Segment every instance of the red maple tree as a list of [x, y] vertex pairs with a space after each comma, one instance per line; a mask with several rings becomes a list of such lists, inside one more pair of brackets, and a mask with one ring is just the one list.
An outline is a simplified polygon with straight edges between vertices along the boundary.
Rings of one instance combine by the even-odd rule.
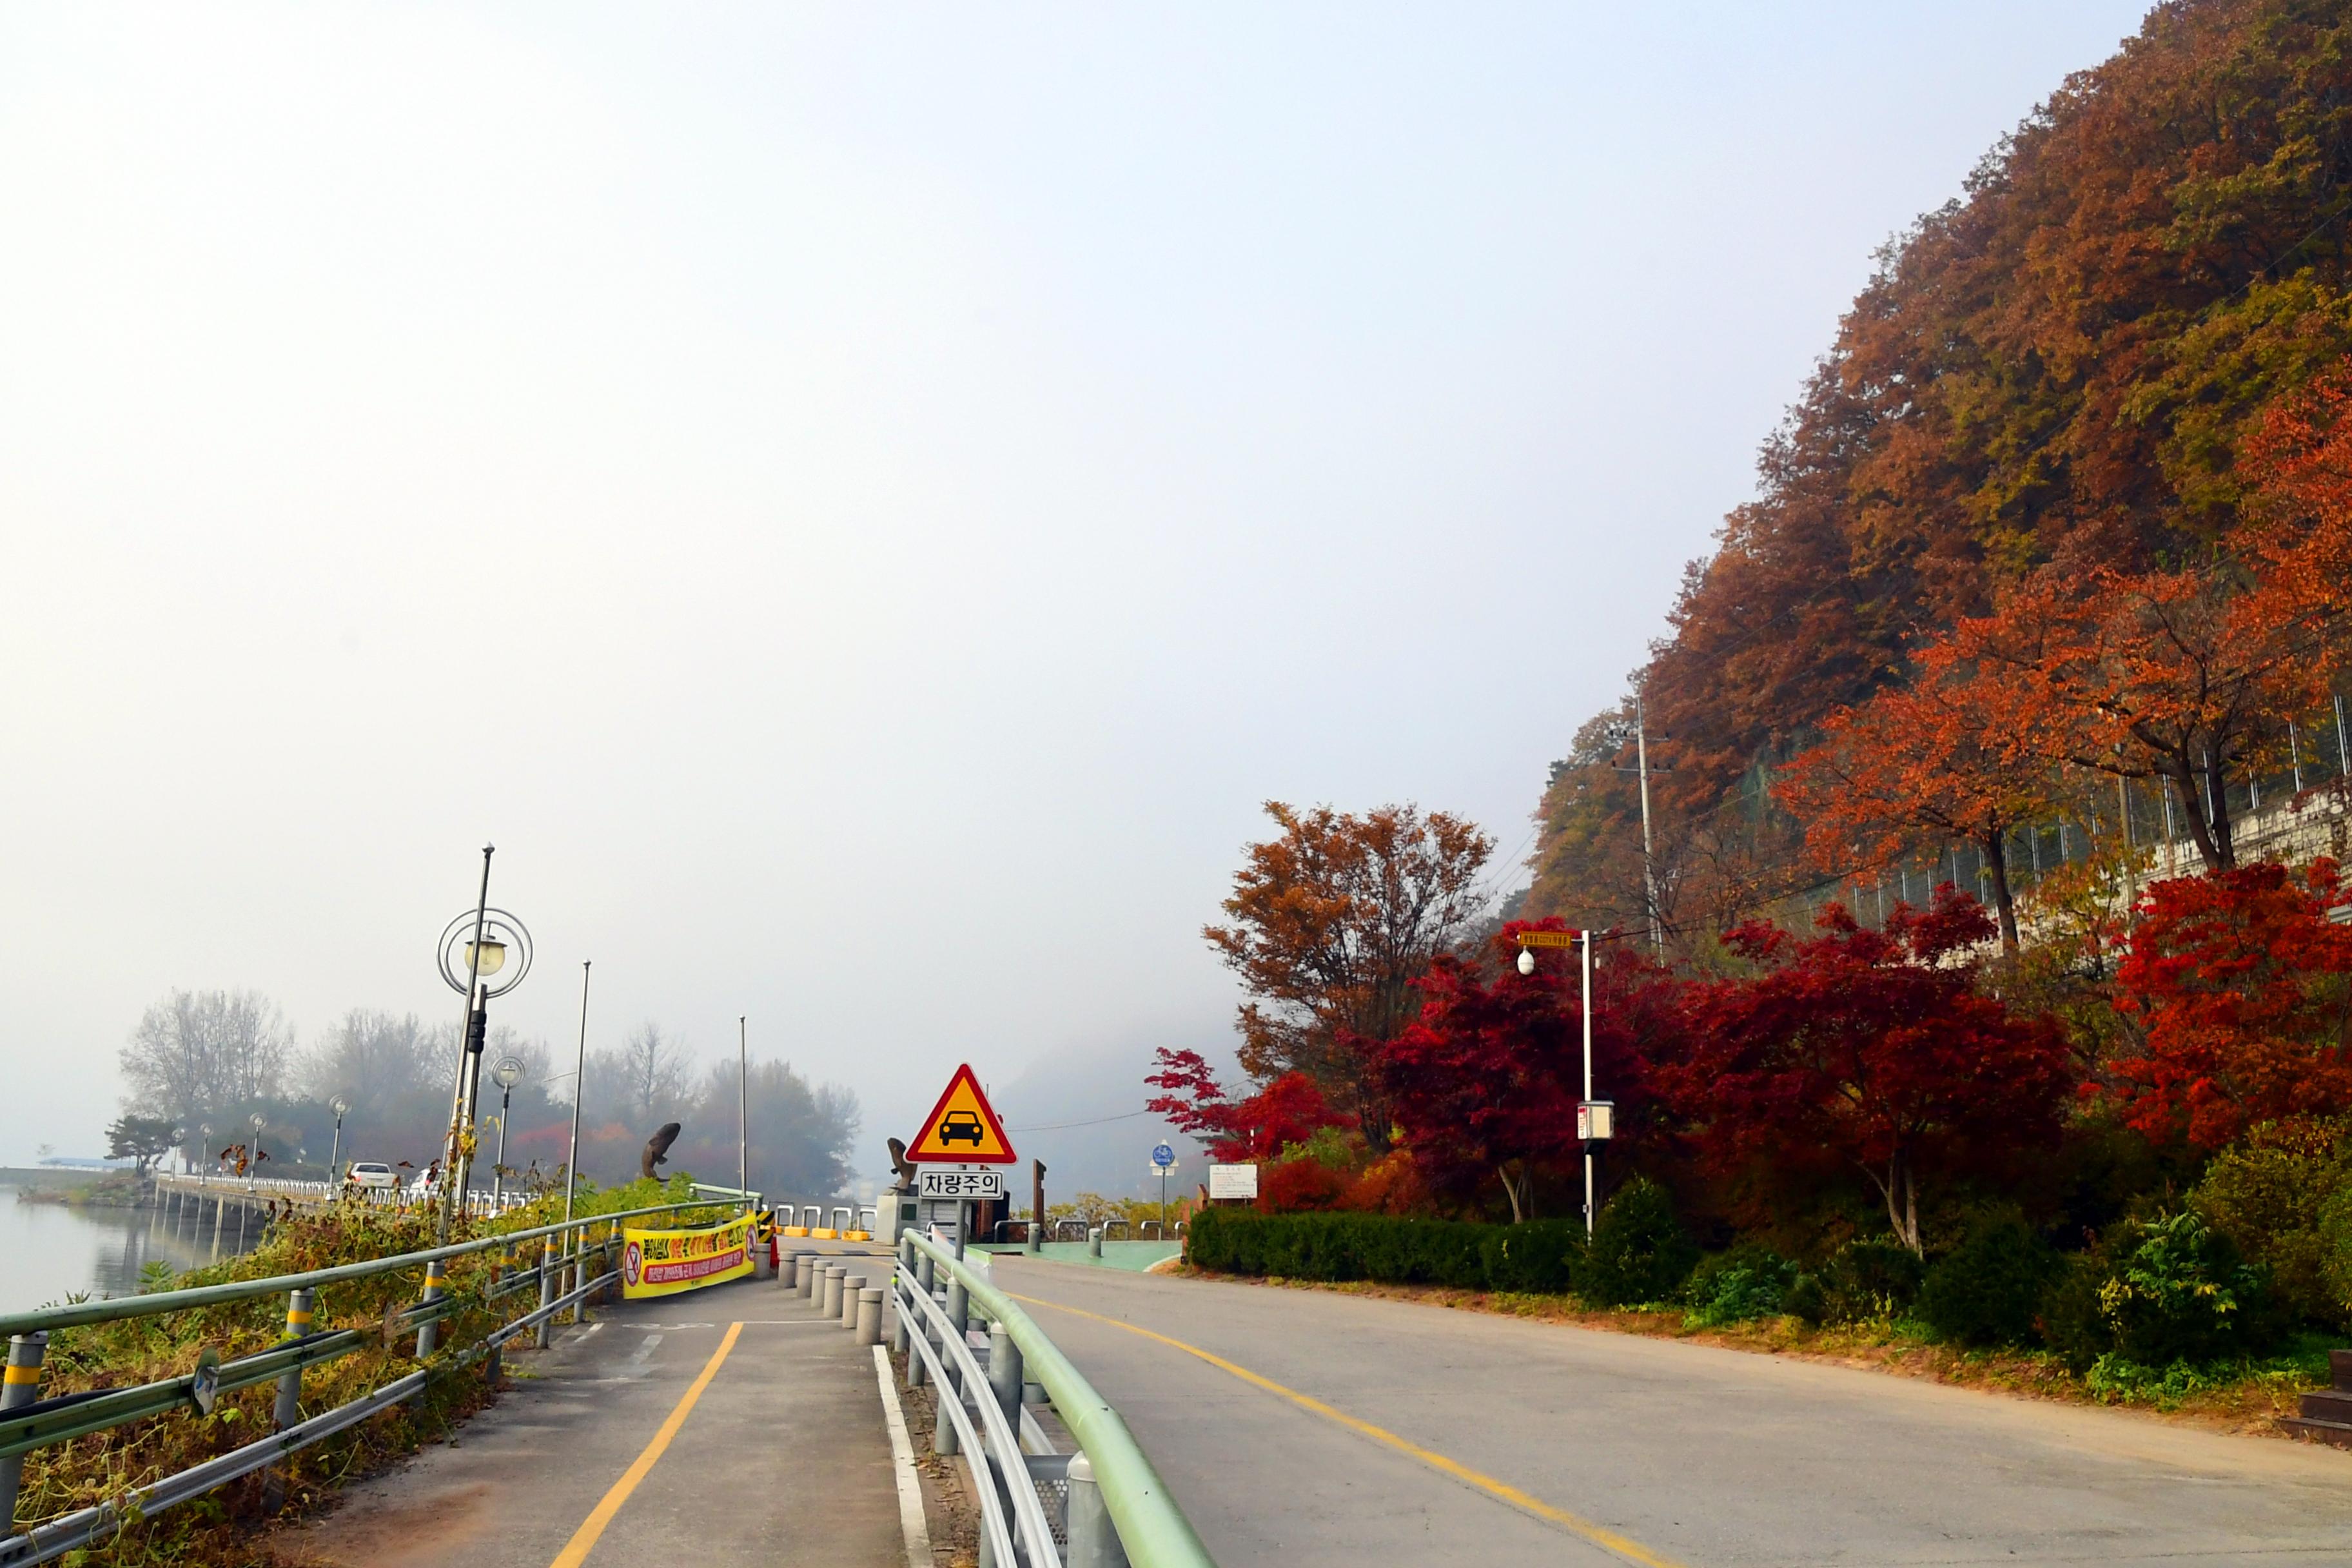
[[1285, 1073], [1244, 1098], [1232, 1100], [1199, 1052], [1161, 1047], [1155, 1054], [1160, 1071], [1146, 1078], [1146, 1084], [1165, 1091], [1146, 1104], [1177, 1129], [1206, 1143], [1213, 1158], [1224, 1162], [1263, 1161], [1276, 1158], [1286, 1146], [1307, 1142], [1321, 1128], [1346, 1125], [1351, 1120], [1334, 1108], [1311, 1079], [1299, 1070]]
[[2021, 1019], [1976, 987], [1973, 970], [1956, 956], [1991, 934], [1991, 922], [1977, 901], [1944, 884], [1926, 912], [1898, 905], [1881, 932], [1859, 929], [1842, 905], [1829, 906], [1813, 938], [1798, 939], [1773, 926], [1749, 922], [1727, 934], [1727, 942], [1756, 973], [1692, 986], [1686, 997], [1689, 1058], [1664, 1071], [1664, 1082], [1689, 1126], [1702, 1164], [1719, 1175], [1738, 1175], [1787, 1158], [1790, 1150], [1822, 1151], [1861, 1170], [1881, 1197], [1896, 1236], [1918, 1253], [1921, 1184], [1958, 1175], [1974, 1161], [2054, 1137], [2069, 1081], [2067, 1047], [2047, 1021]]
[[[1534, 1217], [1534, 1178], [1543, 1168], [1570, 1163], [1580, 1151], [1575, 1118], [1582, 1089], [1582, 1027], [1578, 953], [1552, 952], [1528, 975], [1517, 972], [1517, 935], [1522, 930], [1566, 931], [1563, 921], [1508, 921], [1491, 942], [1486, 966], [1458, 956], [1441, 957], [1416, 986], [1423, 1000], [1418, 1020], [1381, 1049], [1380, 1073], [1418, 1170], [1433, 1188], [1459, 1195], [1498, 1179], [1517, 1221]], [[1629, 1123], [1637, 1120], [1648, 1090], [1643, 1046], [1662, 1011], [1670, 1011], [1673, 982], [1636, 953], [1613, 943], [1594, 973], [1595, 1089], [1618, 1102]]]
[[2142, 1049], [2111, 1064], [2127, 1121], [2153, 1138], [2184, 1135], [2200, 1148], [2218, 1149], [2261, 1122], [2352, 1111], [2352, 928], [2330, 921], [2327, 910], [2348, 899], [2334, 862], [2322, 858], [2299, 879], [2280, 865], [2260, 864], [2203, 877], [2168, 879], [2148, 887], [2118, 973], [2119, 1008], [2146, 1026]]

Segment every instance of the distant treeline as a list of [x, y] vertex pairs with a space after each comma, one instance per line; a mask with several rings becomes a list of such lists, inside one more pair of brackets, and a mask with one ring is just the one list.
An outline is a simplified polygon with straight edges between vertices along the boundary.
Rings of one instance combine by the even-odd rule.
[[[340, 1158], [405, 1163], [420, 1172], [440, 1154], [458, 1051], [454, 1020], [429, 1026], [413, 1015], [355, 1007], [305, 1043], [272, 1001], [252, 991], [175, 991], [147, 1009], [121, 1053], [126, 1111], [170, 1119], [183, 1129], [182, 1152], [192, 1164], [209, 1168], [230, 1145], [254, 1143], [252, 1115], [266, 1119], [258, 1142], [263, 1174], [323, 1175], [335, 1142], [334, 1099], [347, 1101]], [[667, 1168], [732, 1186], [738, 1172], [738, 1070], [733, 1059], [700, 1067], [682, 1038], [648, 1021], [633, 1029], [617, 1047], [587, 1053], [580, 1146], [581, 1173], [603, 1184], [632, 1180], [646, 1138], [666, 1121], [682, 1124]], [[777, 1196], [824, 1198], [847, 1191], [861, 1113], [854, 1093], [835, 1085], [814, 1085], [786, 1062], [766, 1059], [749, 1066], [751, 1186]], [[507, 1116], [506, 1163], [519, 1181], [556, 1172], [566, 1159], [574, 1090], [570, 1056], [559, 1063], [548, 1043], [493, 1024], [485, 1063], [510, 1055], [525, 1064]], [[479, 1105], [482, 1171], [498, 1153], [500, 1091], [486, 1071]]]

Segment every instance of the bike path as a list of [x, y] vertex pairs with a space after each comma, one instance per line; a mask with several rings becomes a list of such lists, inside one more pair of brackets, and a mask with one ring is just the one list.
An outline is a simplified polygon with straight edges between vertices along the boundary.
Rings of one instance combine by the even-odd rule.
[[742, 1281], [680, 1296], [597, 1307], [589, 1326], [562, 1328], [551, 1351], [509, 1352], [509, 1386], [494, 1405], [390, 1472], [352, 1487], [331, 1513], [285, 1538], [285, 1557], [334, 1568], [575, 1568], [678, 1562], [724, 1565], [824, 1561], [830, 1568], [907, 1568], [896, 1479], [871, 1349], [776, 1283]]

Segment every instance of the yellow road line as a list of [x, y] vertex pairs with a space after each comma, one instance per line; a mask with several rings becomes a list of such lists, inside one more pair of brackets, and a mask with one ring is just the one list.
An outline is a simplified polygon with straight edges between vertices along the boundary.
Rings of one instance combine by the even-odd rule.
[[1197, 1346], [1123, 1321], [1063, 1304], [1014, 1294], [1014, 1300], [1108, 1324], [1192, 1355], [1244, 1382], [1408, 1456], [1446, 1476], [1485, 1492], [1521, 1510], [1559, 1526], [1643, 1568], [1683, 1568], [1682, 1564], [1601, 1525], [1538, 1500], [1522, 1489], [1473, 1469], [1446, 1456], [1413, 1443], [1384, 1428], [1357, 1417]]
[[580, 1568], [624, 1503], [662, 1456], [736, 1342], [744, 1323], [731, 1322], [716, 1351], [639, 1457], [608, 1491], [553, 1561], [550, 1568]]

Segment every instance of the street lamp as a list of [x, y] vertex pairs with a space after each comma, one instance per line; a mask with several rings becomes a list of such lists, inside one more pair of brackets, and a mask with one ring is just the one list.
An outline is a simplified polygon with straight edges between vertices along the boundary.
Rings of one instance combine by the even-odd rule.
[[197, 1172], [201, 1176], [206, 1173], [206, 1163], [210, 1157], [208, 1153], [213, 1129], [207, 1122], [198, 1128], [199, 1142]]
[[1580, 1005], [1582, 1036], [1582, 1094], [1578, 1109], [1578, 1136], [1584, 1145], [1585, 1217], [1590, 1238], [1596, 1222], [1596, 1144], [1613, 1138], [1613, 1103], [1593, 1099], [1591, 980], [1593, 963], [1592, 933], [1589, 929], [1573, 932], [1522, 929], [1516, 936], [1521, 949], [1516, 966], [1521, 975], [1533, 975], [1537, 966], [1534, 949], [1578, 947], [1581, 955]]
[[436, 962], [443, 979], [464, 998], [459, 1052], [453, 1080], [452, 1109], [442, 1163], [443, 1188], [436, 1230], [445, 1237], [469, 1184], [482, 1056], [487, 1036], [487, 1003], [511, 991], [530, 972], [533, 947], [528, 931], [512, 914], [486, 903], [493, 847], [485, 846], [477, 908], [456, 918], [445, 928], [436, 948]]
[[492, 1076], [502, 1090], [501, 1107], [499, 1121], [499, 1152], [494, 1165], [493, 1210], [497, 1209], [502, 1197], [502, 1192], [508, 1119], [512, 1089], [525, 1077], [526, 1064], [517, 1057], [506, 1055], [493, 1066]]
[[348, 1095], [339, 1094], [329, 1102], [335, 1117], [334, 1140], [329, 1165], [329, 1179], [331, 1184], [340, 1184], [340, 1142], [343, 1121], [352, 1108]]
[[247, 1168], [249, 1173], [248, 1184], [257, 1180], [262, 1152], [262, 1137], [268, 1123], [268, 1119], [264, 1112], [257, 1111], [250, 1114], [248, 1121], [253, 1130], [253, 1146]]

